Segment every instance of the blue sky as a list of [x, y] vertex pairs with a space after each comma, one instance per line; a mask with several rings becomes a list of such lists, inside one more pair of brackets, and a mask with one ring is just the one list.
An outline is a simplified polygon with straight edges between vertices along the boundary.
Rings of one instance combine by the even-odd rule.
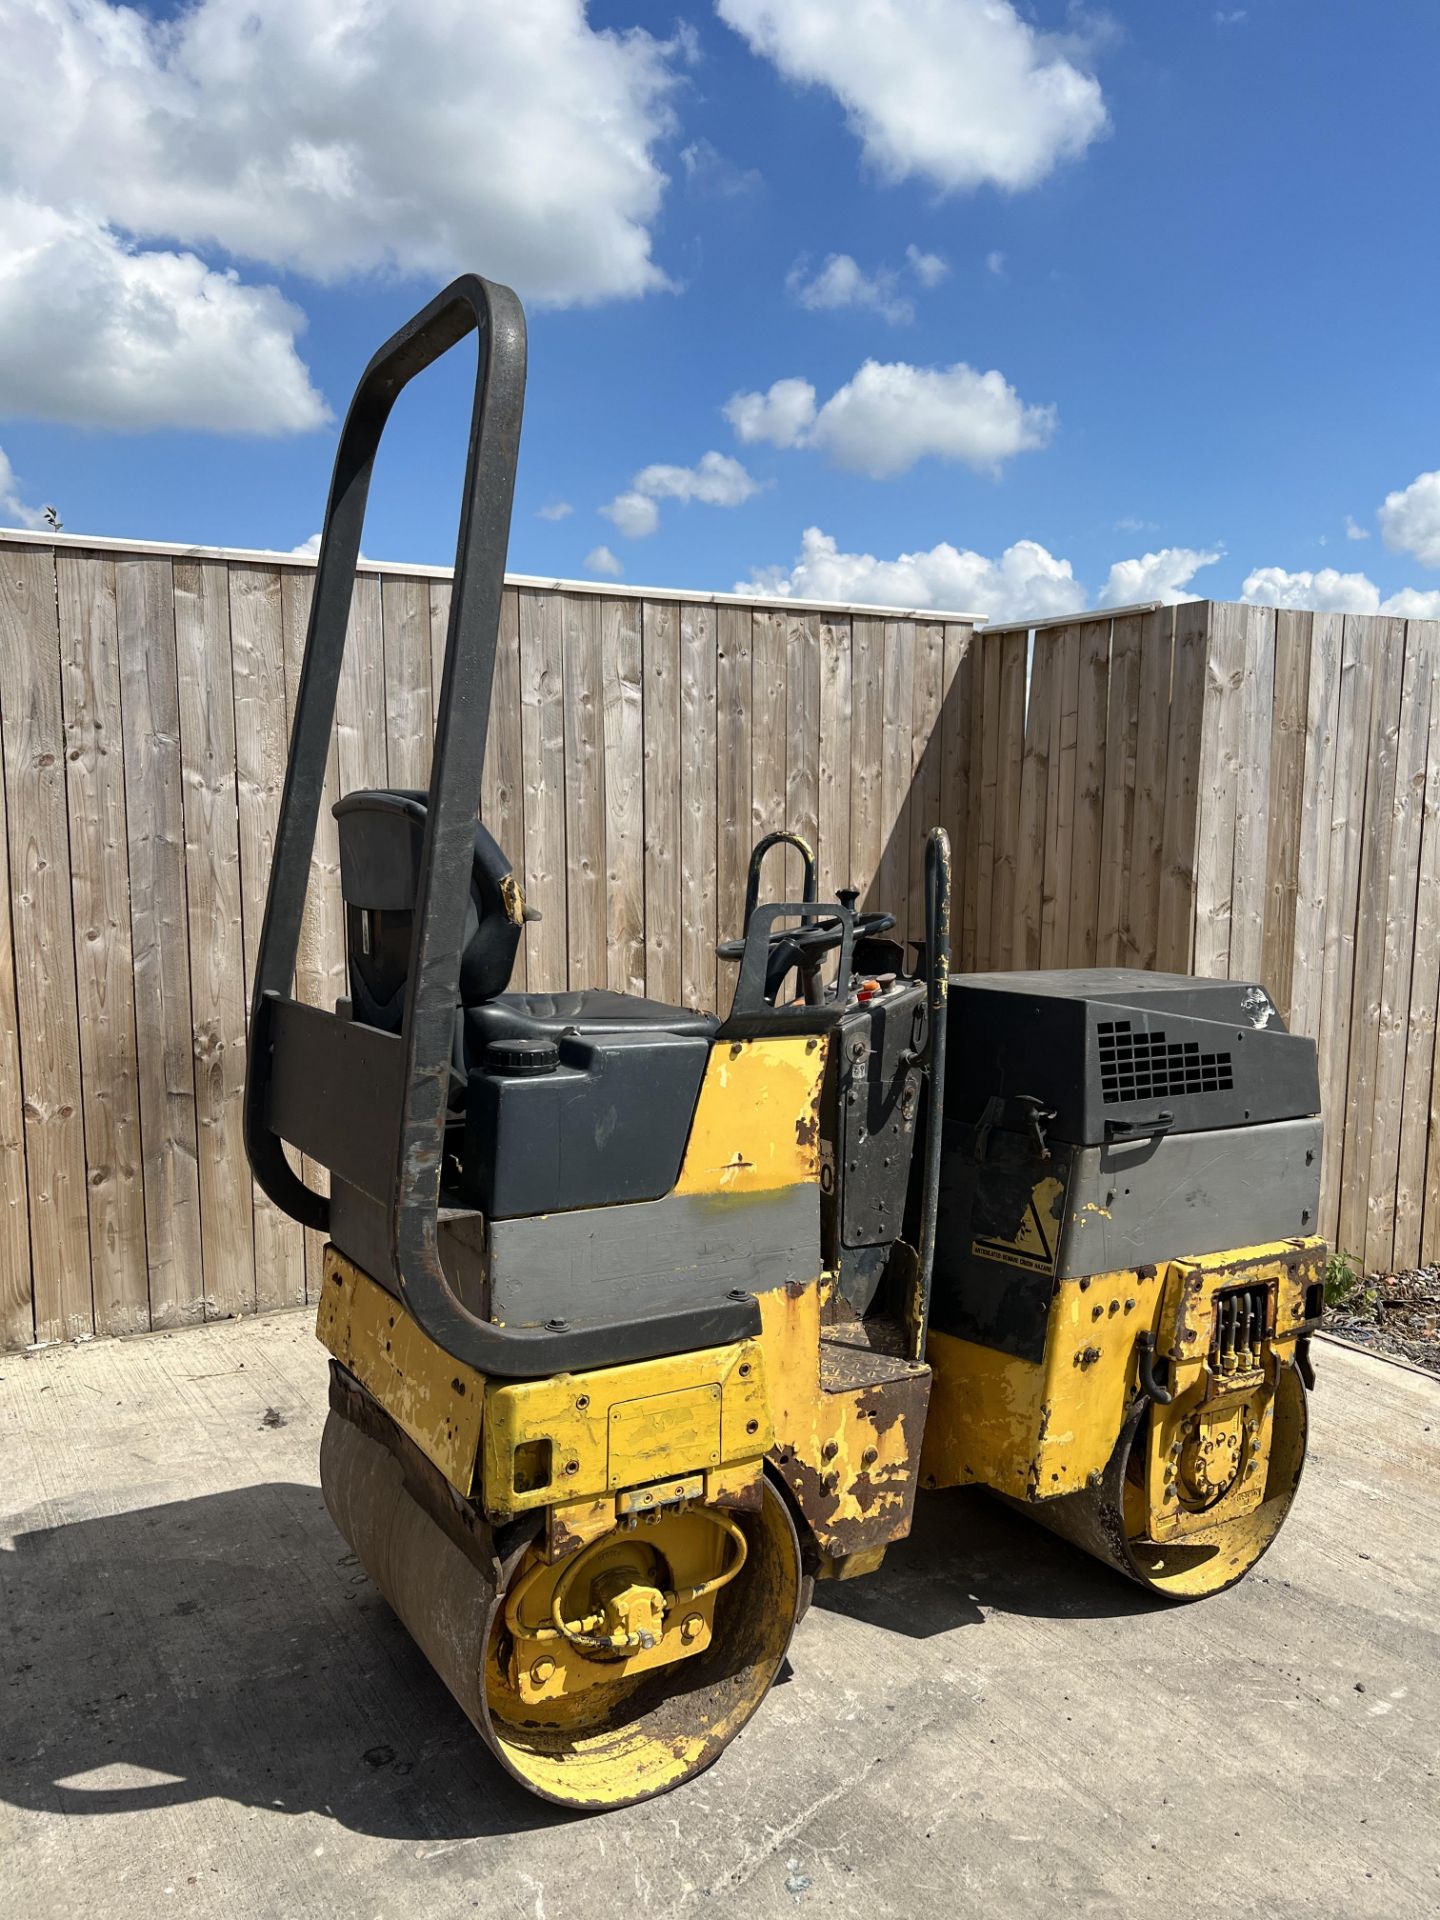
[[[1010, 617], [1183, 592], [1440, 615], [1440, 272], [1433, 238], [1440, 172], [1434, 121], [1440, 8], [1305, 0], [1143, 0], [1107, 11], [956, 0], [734, 0], [675, 6], [372, 1], [361, 29], [355, 0], [212, 0], [136, 14], [56, 0], [0, 0], [12, 60], [0, 97], [0, 523], [32, 522], [52, 502], [71, 532], [289, 550], [318, 528], [339, 415], [368, 352], [458, 266], [512, 278], [530, 310], [530, 389], [509, 563], [523, 573], [958, 606]], [[416, 383], [392, 422], [366, 527], [366, 552], [403, 563], [450, 559], [467, 377], [458, 364]]]

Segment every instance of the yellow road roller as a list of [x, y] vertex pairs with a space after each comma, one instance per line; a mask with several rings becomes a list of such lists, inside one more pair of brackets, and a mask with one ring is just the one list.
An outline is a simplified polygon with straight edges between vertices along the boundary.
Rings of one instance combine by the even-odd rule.
[[[336, 1526], [503, 1766], [541, 1797], [576, 1808], [616, 1808], [679, 1785], [710, 1764], [757, 1710], [818, 1580], [863, 1577], [907, 1531], [920, 1489], [982, 1484], [1156, 1594], [1195, 1599], [1233, 1584], [1270, 1544], [1292, 1503], [1305, 1451], [1309, 1340], [1321, 1312], [1323, 1247], [1315, 1235], [1321, 1148], [1316, 1058], [1256, 986], [1116, 970], [950, 976], [948, 841], [937, 827], [925, 850], [925, 939], [907, 951], [885, 906], [819, 897], [813, 852], [793, 835], [771, 835], [754, 850], [741, 928], [718, 949], [736, 973], [724, 1018], [605, 989], [517, 994], [508, 985], [527, 915], [520, 877], [477, 817], [524, 385], [524, 315], [510, 290], [466, 275], [376, 353], [345, 420], [328, 504], [257, 967], [246, 1103], [247, 1146], [257, 1180], [281, 1209], [328, 1239], [316, 1330], [333, 1358], [320, 1477]], [[329, 1011], [293, 998], [296, 957], [371, 466], [391, 407], [408, 380], [473, 332], [478, 369], [429, 790], [353, 791], [336, 803], [349, 994]], [[767, 855], [782, 841], [801, 853], [801, 898], [763, 898]], [[300, 1158], [329, 1170], [328, 1195], [305, 1183]]]

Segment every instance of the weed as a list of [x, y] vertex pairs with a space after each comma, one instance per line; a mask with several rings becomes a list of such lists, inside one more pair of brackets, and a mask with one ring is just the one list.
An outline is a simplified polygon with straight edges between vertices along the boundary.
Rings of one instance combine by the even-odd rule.
[[1363, 1275], [1354, 1256], [1337, 1249], [1331, 1252], [1326, 1261], [1323, 1278], [1324, 1300], [1327, 1307], [1339, 1307], [1350, 1301], [1362, 1283]]

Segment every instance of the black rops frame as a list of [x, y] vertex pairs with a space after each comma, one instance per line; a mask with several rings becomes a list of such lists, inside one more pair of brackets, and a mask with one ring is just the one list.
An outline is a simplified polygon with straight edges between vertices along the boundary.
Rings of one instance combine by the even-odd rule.
[[[523, 403], [527, 341], [523, 310], [512, 290], [469, 273], [456, 280], [378, 350], [362, 375], [342, 429], [323, 529], [254, 984], [245, 1111], [246, 1147], [256, 1180], [275, 1203], [305, 1227], [327, 1231], [330, 1202], [295, 1175], [283, 1151], [286, 1140], [386, 1207], [391, 1273], [375, 1276], [397, 1289], [422, 1328], [454, 1357], [496, 1377], [539, 1377], [721, 1343], [759, 1332], [759, 1306], [749, 1294], [639, 1323], [500, 1327], [469, 1312], [449, 1286], [439, 1252], [438, 1209], [461, 949], [485, 749]], [[402, 1032], [392, 1036], [297, 1002], [290, 997], [367, 498], [376, 453], [392, 408], [406, 384], [474, 330], [478, 335], [477, 367]]]

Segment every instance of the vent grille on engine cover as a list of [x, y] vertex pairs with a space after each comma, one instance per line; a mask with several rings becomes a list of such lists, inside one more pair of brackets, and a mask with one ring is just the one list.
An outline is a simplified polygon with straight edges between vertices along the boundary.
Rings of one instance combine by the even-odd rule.
[[1135, 1034], [1129, 1021], [1097, 1022], [1103, 1102], [1108, 1105], [1154, 1100], [1163, 1098], [1233, 1089], [1231, 1053], [1202, 1053], [1197, 1042], [1168, 1042], [1163, 1031]]

